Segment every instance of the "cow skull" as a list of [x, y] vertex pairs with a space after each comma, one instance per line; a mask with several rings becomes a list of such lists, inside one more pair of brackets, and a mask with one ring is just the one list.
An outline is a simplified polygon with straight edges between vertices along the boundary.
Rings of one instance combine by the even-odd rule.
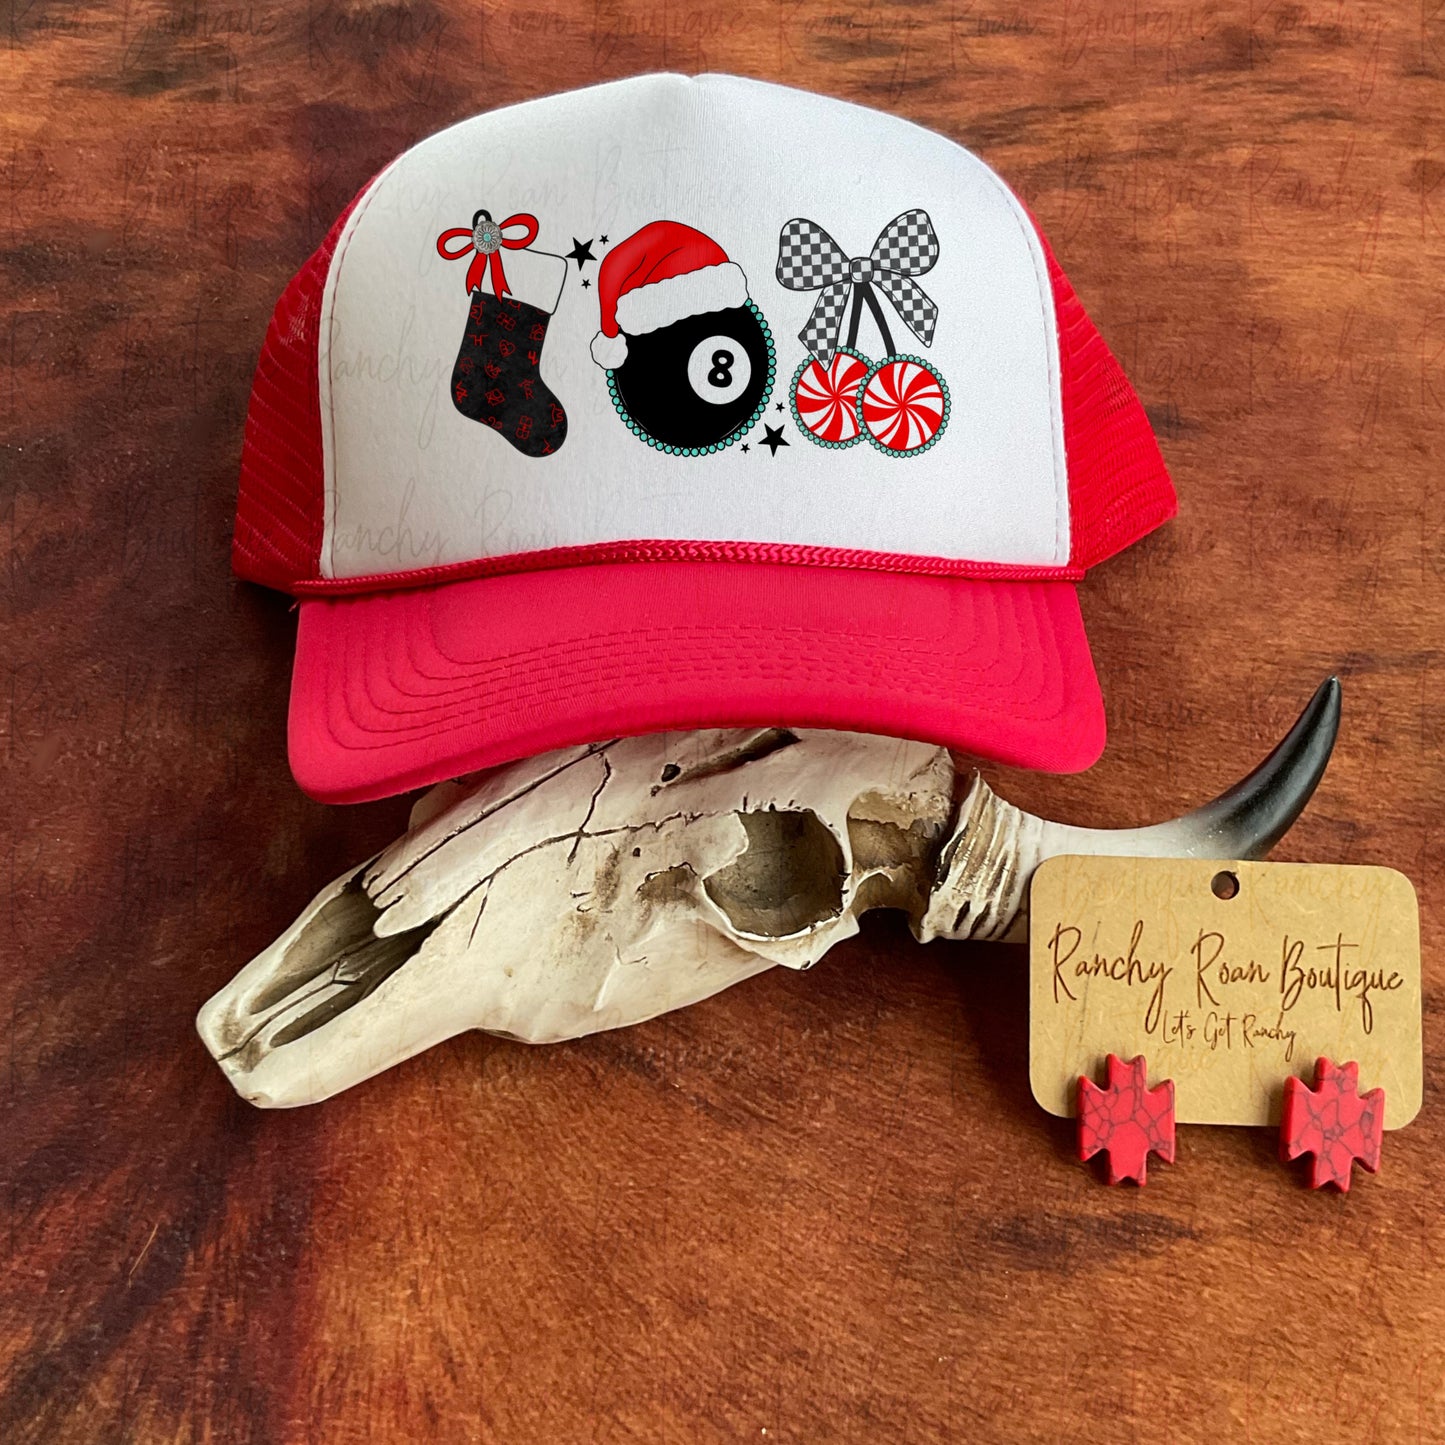
[[539, 1044], [632, 1024], [695, 1002], [776, 964], [805, 969], [858, 928], [858, 916], [873, 907], [903, 910], [918, 940], [1020, 936], [1028, 880], [1042, 859], [1064, 853], [1248, 858], [1264, 855], [1299, 815], [1324, 771], [1339, 723], [1339, 685], [1331, 678], [1264, 764], [1215, 802], [1172, 823], [1137, 830], [1093, 831], [1036, 819], [995, 796], [979, 776], [955, 804], [955, 768], [945, 748], [869, 735], [773, 728], [652, 735], [563, 750], [430, 791], [414, 808], [408, 834], [322, 891], [292, 925], [202, 1008], [197, 1023], [202, 1038], [241, 1096], [262, 1107], [294, 1106], [327, 1098], [459, 1032], [476, 1029]]

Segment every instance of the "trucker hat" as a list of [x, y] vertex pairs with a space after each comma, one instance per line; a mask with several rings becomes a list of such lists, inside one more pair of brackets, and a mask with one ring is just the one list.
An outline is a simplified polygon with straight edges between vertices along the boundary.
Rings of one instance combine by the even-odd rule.
[[289, 717], [290, 766], [309, 795], [334, 802], [368, 800], [549, 750], [664, 729], [763, 726], [845, 729], [920, 739], [1015, 765], [1060, 772], [1084, 769], [1102, 752], [1106, 722], [1074, 586], [1083, 573], [1173, 515], [1176, 498], [1142, 407], [1021, 202], [981, 160], [945, 137], [883, 113], [798, 90], [727, 76], [648, 75], [510, 106], [458, 123], [410, 148], [362, 189], [279, 299], [256, 370], [244, 442], [232, 561], [239, 575], [301, 598]]

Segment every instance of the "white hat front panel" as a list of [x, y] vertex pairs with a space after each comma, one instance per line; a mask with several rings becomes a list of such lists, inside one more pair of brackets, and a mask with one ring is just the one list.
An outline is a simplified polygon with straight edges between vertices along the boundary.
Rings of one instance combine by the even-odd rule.
[[1051, 568], [1068, 564], [1070, 545], [1056, 328], [1044, 252], [1024, 209], [982, 162], [946, 139], [894, 118], [803, 92], [725, 77], [652, 76], [516, 106], [468, 120], [422, 143], [389, 167], [357, 204], [336, 248], [324, 298], [319, 356], [326, 493], [321, 575], [352, 579], [555, 548], [654, 539], [803, 545]]

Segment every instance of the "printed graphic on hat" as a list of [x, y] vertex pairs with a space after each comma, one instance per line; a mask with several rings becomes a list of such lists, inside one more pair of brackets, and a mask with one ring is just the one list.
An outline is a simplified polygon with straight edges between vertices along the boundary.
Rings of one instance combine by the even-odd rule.
[[600, 326], [591, 346], [593, 359], [607, 371], [609, 394], [620, 417], [637, 437], [665, 453], [694, 456], [721, 451], [742, 436], [759, 418], [771, 393], [775, 375], [775, 353], [768, 323], [749, 296], [746, 276], [714, 239], [682, 223], [662, 219], [648, 224], [614, 247], [604, 258], [598, 276]]
[[553, 455], [567, 438], [567, 413], [540, 375], [541, 354], [566, 274], [566, 258], [529, 249], [539, 233], [536, 216], [519, 212], [497, 223], [486, 209], [476, 210], [471, 226], [448, 229], [437, 238], [437, 251], [445, 260], [458, 260], [472, 253], [465, 280], [469, 301], [466, 323], [450, 382], [453, 404], [462, 415], [494, 429], [523, 455], [536, 458]]
[[[935, 444], [946, 427], [950, 406], [948, 387], [936, 369], [920, 357], [896, 352], [885, 312], [876, 292], [881, 290], [902, 322], [925, 347], [931, 346], [938, 317], [937, 305], [913, 278], [929, 272], [938, 260], [939, 244], [928, 213], [918, 207], [898, 215], [881, 230], [868, 255], [849, 257], [822, 226], [807, 218], [793, 218], [780, 231], [776, 276], [787, 290], [821, 292], [799, 337], [812, 354], [795, 371], [791, 388], [792, 410], [801, 430], [820, 446], [844, 449], [865, 438], [888, 456], [916, 456]], [[864, 305], [873, 318], [885, 355], [876, 365], [856, 349]], [[846, 339], [839, 341], [845, 312], [849, 313]]]

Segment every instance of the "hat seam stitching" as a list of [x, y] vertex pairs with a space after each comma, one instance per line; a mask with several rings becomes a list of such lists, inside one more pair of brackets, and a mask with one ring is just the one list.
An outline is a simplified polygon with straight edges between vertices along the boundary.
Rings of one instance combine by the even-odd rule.
[[[326, 528], [326, 498], [328, 490], [339, 500], [340, 488], [335, 475], [337, 469], [336, 422], [333, 387], [331, 383], [331, 351], [335, 321], [336, 297], [340, 290], [343, 267], [353, 240], [359, 230], [365, 214], [398, 164], [400, 156], [385, 167], [377, 177], [369, 193], [354, 213], [345, 235], [333, 259], [329, 274], [332, 278], [332, 304], [329, 313], [323, 317], [327, 331], [326, 363], [327, 429], [330, 440], [330, 453], [333, 470], [333, 485], [328, 489], [326, 485], [324, 451], [322, 484], [323, 504], [323, 540], [329, 542], [327, 561], [334, 574], [335, 527], [334, 504], [330, 529]], [[329, 539], [324, 536], [328, 529], [330, 533]], [[318, 353], [318, 380], [320, 358]]]
[[[1015, 194], [984, 160], [965, 147], [959, 147], [976, 160], [992, 185], [1004, 199], [1006, 209], [1020, 230], [1035, 278], [1042, 320], [1047, 331], [1052, 326], [1055, 342], [1052, 351], [1045, 342], [1049, 389], [1050, 417], [1049, 432], [1054, 461], [1055, 504], [1054, 555], [1057, 560], [1061, 551], [1063, 517], [1067, 514], [1069, 487], [1067, 440], [1063, 435], [1061, 374], [1056, 369], [1060, 344], [1057, 320], [1052, 303], [1052, 286], [1045, 272], [1040, 272], [1040, 259], [1034, 248], [1039, 236], [1032, 234], [1029, 222]], [[1060, 431], [1056, 436], [1053, 422], [1053, 409], [1056, 403], [1059, 408]], [[1063, 479], [1063, 495], [1061, 504], [1059, 482], [1061, 474]]]

